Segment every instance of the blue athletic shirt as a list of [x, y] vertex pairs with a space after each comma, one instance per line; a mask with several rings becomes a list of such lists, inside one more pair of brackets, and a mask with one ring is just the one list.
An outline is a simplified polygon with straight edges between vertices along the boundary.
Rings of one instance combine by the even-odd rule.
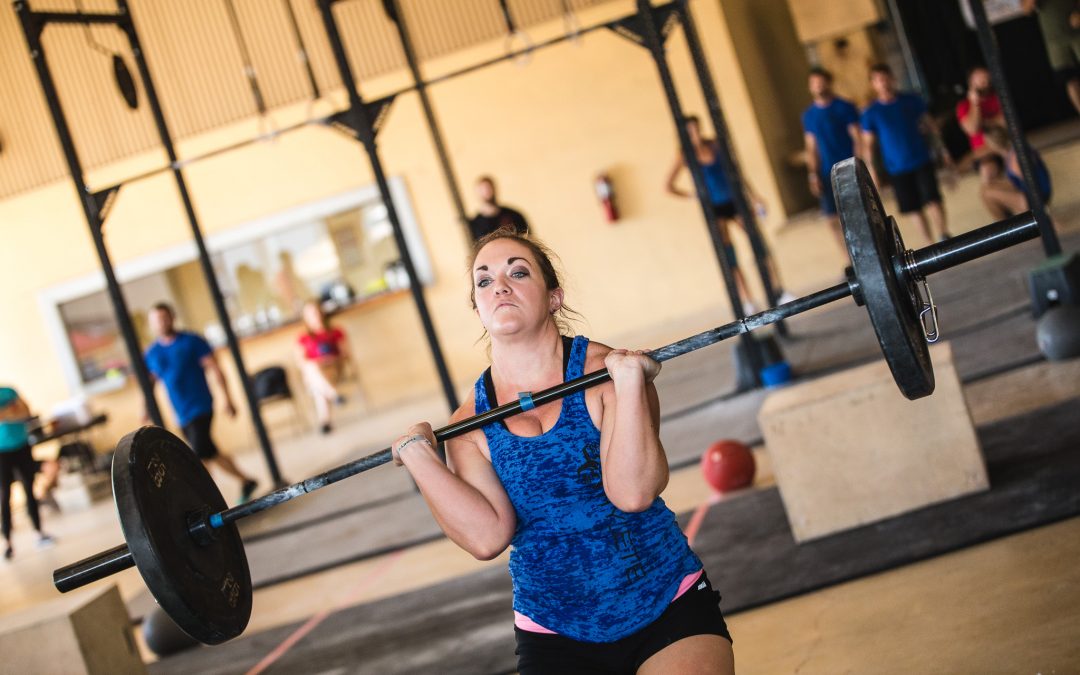
[[[518, 524], [512, 541], [509, 567], [514, 589], [514, 609], [547, 629], [579, 641], [610, 642], [627, 637], [657, 619], [670, 604], [685, 576], [702, 568], [702, 563], [690, 548], [671, 511], [659, 497], [644, 513], [621, 512], [608, 499], [603, 489], [600, 460], [600, 435], [587, 410], [584, 391], [563, 398], [560, 417], [553, 428], [537, 437], [515, 436], [500, 422], [484, 426], [493, 466], [515, 509]], [[589, 339], [580, 336], [573, 339], [564, 377], [568, 380], [582, 376]], [[476, 414], [490, 409], [484, 373], [475, 385]]]
[[725, 174], [724, 174], [718, 153], [714, 146], [714, 151], [715, 157], [712, 163], [702, 165], [704, 177], [707, 188], [711, 201], [715, 205], [719, 205], [726, 204], [733, 201], [733, 197]]
[[854, 104], [842, 98], [834, 97], [825, 107], [812, 103], [802, 114], [802, 123], [804, 131], [813, 135], [816, 140], [820, 160], [819, 174], [824, 177], [828, 176], [833, 165], [854, 155], [854, 145], [848, 127], [853, 124], [858, 125], [860, 120], [858, 111]]
[[[19, 421], [0, 421], [0, 453], [18, 450], [26, 446], [28, 441], [28, 434], [25, 422]], [[19, 398], [16, 390], [10, 387], [0, 387], [0, 409], [12, 404]]]
[[198, 417], [213, 413], [212, 395], [208, 385], [201, 361], [213, 352], [210, 346], [200, 335], [187, 331], [179, 331], [171, 343], [165, 344], [158, 340], [148, 349], [145, 359], [150, 372], [163, 382], [180, 425], [185, 426]]
[[879, 142], [886, 170], [892, 175], [906, 173], [920, 168], [931, 161], [930, 149], [918, 124], [927, 110], [926, 102], [918, 95], [906, 93], [898, 93], [890, 103], [873, 102], [864, 111], [861, 118], [862, 128], [875, 134]]

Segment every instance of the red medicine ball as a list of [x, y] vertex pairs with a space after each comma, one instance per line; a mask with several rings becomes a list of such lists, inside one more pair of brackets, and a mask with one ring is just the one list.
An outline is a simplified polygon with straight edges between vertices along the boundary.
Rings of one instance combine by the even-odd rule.
[[706, 482], [718, 492], [722, 493], [746, 487], [752, 484], [755, 472], [755, 460], [749, 447], [742, 443], [732, 440], [721, 440], [712, 444], [702, 456], [701, 467]]

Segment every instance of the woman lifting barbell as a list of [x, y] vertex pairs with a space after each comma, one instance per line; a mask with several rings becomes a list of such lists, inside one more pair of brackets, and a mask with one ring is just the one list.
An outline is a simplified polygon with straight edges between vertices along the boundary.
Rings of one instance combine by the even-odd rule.
[[[512, 545], [509, 567], [513, 581], [518, 667], [522, 674], [553, 672], [733, 673], [731, 638], [719, 607], [719, 599], [671, 512], [658, 496], [668, 482], [668, 462], [659, 437], [659, 401], [652, 381], [661, 365], [641, 352], [613, 349], [580, 336], [567, 338], [565, 294], [547, 248], [531, 239], [503, 229], [477, 241], [469, 268], [473, 279], [471, 301], [490, 340], [491, 367], [481, 375], [467, 401], [453, 414], [452, 423], [483, 412], [507, 400], [520, 399], [528, 411], [447, 441], [445, 466], [434, 450], [435, 437], [427, 422], [415, 425], [393, 443], [394, 460], [408, 468], [441, 528], [451, 540], [479, 559], [492, 559]], [[606, 367], [613, 380], [530, 410], [528, 394]]]

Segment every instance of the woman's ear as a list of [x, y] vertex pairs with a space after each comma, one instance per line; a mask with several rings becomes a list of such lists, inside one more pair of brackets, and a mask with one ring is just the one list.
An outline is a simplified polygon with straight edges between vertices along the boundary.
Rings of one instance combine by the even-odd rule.
[[549, 314], [555, 314], [558, 310], [562, 308], [564, 295], [563, 289], [557, 288], [550, 292], [549, 299]]

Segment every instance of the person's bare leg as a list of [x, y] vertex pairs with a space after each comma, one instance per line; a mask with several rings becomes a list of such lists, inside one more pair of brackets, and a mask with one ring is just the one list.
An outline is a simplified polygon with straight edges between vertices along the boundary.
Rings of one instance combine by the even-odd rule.
[[718, 635], [695, 635], [674, 642], [647, 659], [637, 671], [638, 675], [666, 675], [672, 673], [683, 675], [735, 675], [734, 658], [731, 642]]
[[1007, 180], [1000, 179], [985, 187], [988, 199], [995, 203], [1000, 212], [992, 214], [997, 221], [1012, 215], [1028, 210], [1027, 201], [1025, 195]]
[[924, 205], [925, 213], [940, 237], [946, 237], [951, 236], [947, 226], [945, 210], [941, 201], [933, 201]]
[[828, 222], [844, 258], [847, 259], [848, 253], [844, 234], [840, 219], [838, 215], [828, 216]]
[[1001, 169], [998, 163], [999, 159], [995, 153], [991, 152], [980, 152], [978, 172], [980, 179], [980, 183], [983, 185], [989, 184], [993, 181], [1001, 177]]
[[1080, 78], [1073, 78], [1068, 81], [1066, 85], [1066, 90], [1069, 98], [1072, 104], [1078, 113], [1080, 113]]
[[912, 218], [919, 227], [928, 243], [934, 243], [928, 220], [922, 210], [917, 210], [906, 214]]
[[232, 476], [245, 483], [253, 479], [241, 472], [229, 456], [219, 453], [207, 461], [215, 465]]
[[1007, 213], [999, 198], [999, 190], [992, 184], [985, 184], [980, 187], [980, 197], [984, 205], [994, 220], [1001, 220], [1007, 217]]
[[319, 424], [324, 427], [331, 423], [331, 404], [338, 399], [339, 393], [318, 363], [307, 361], [302, 366], [302, 373], [303, 379], [313, 399]]

